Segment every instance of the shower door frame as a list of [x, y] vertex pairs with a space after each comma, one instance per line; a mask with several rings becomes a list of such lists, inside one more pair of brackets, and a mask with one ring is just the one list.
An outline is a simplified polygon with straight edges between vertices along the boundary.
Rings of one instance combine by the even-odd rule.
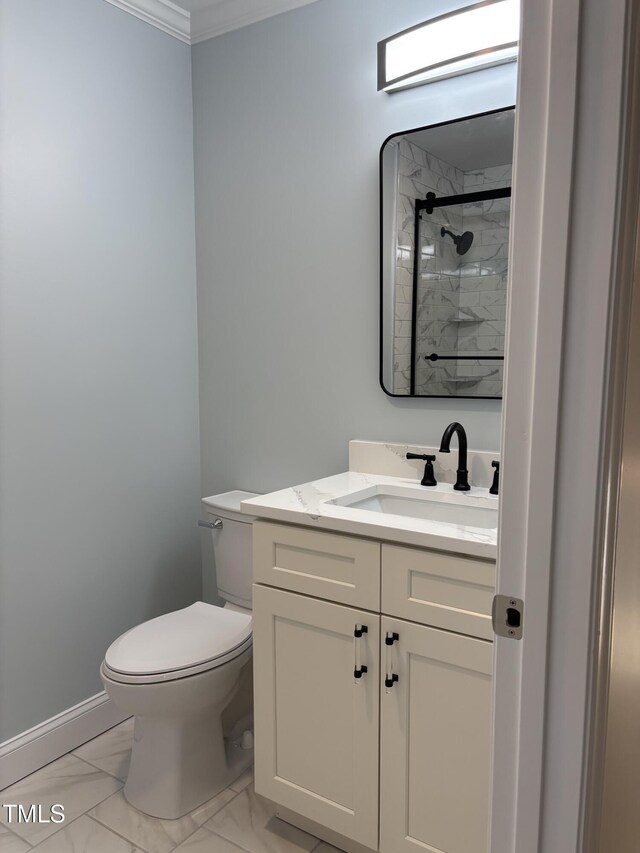
[[[416, 199], [414, 206], [414, 240], [412, 284], [411, 340], [410, 347], [410, 397], [433, 397], [442, 395], [416, 395], [415, 390], [416, 378], [418, 293], [419, 285], [419, 270], [421, 254], [419, 250], [420, 244], [420, 234], [421, 214], [423, 210], [430, 216], [436, 208], [511, 197], [512, 193], [511, 187], [493, 189], [438, 197], [434, 192], [427, 192], [425, 199]], [[433, 353], [429, 357], [431, 361], [448, 360], [504, 361], [504, 356], [443, 356]], [[456, 399], [502, 399], [502, 395], [497, 396], [483, 395], [456, 395]]]

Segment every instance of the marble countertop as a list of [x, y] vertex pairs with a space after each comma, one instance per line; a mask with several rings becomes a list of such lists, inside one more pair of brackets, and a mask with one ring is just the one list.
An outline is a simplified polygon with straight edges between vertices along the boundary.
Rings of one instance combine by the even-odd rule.
[[[337, 506], [328, 502], [356, 491], [380, 485], [400, 485], [424, 495], [425, 489], [414, 479], [350, 471], [264, 495], [241, 502], [242, 512], [261, 518], [378, 539], [386, 541], [429, 548], [495, 560], [497, 548], [497, 529], [466, 526], [425, 519], [378, 513], [352, 507]], [[486, 488], [472, 487], [470, 491], [462, 494], [454, 492], [450, 483], [441, 483], [429, 490], [450, 501], [486, 507], [498, 504], [498, 498], [490, 495]]]

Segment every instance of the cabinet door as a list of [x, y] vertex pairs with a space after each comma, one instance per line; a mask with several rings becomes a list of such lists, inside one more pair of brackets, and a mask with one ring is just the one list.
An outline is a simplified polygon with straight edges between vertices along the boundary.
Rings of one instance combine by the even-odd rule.
[[[255, 734], [255, 790], [269, 799], [368, 847], [378, 849], [379, 618], [367, 612], [255, 584], [253, 598]], [[360, 678], [353, 677], [356, 663], [368, 669]], [[368, 629], [358, 640], [354, 636], [354, 628], [363, 625]]]
[[[384, 853], [406, 853], [417, 850], [441, 853], [487, 853], [488, 843], [492, 643], [383, 616], [381, 624], [382, 649], [380, 804], [380, 850]], [[399, 678], [390, 688], [383, 684], [387, 668]], [[390, 647], [384, 644], [387, 633], [399, 635]]]

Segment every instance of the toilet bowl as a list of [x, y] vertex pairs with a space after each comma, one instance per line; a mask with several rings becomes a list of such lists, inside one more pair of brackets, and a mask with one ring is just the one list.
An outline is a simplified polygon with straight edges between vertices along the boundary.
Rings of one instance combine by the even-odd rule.
[[170, 819], [181, 817], [223, 790], [253, 762], [252, 749], [243, 749], [239, 738], [225, 737], [223, 719], [242, 683], [251, 680], [252, 642], [250, 600], [251, 576], [250, 517], [240, 515], [240, 501], [255, 495], [245, 492], [233, 492], [204, 499], [205, 511], [217, 522], [212, 530], [219, 594], [228, 601], [223, 608], [200, 601], [138, 625], [115, 640], [107, 651], [99, 672], [106, 692], [120, 710], [135, 718], [131, 762], [124, 790], [125, 797], [134, 807], [151, 816]]

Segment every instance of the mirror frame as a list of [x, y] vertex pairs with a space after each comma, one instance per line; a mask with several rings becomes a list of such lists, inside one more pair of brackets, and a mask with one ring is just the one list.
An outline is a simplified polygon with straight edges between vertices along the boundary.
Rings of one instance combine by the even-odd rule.
[[395, 394], [387, 390], [384, 384], [383, 377], [384, 366], [383, 361], [384, 311], [384, 235], [383, 231], [384, 211], [384, 196], [383, 155], [385, 147], [392, 139], [417, 132], [510, 111], [515, 111], [517, 105], [512, 104], [478, 113], [462, 116], [444, 121], [408, 129], [390, 134], [382, 143], [379, 154], [379, 300], [379, 384], [386, 395], [396, 399], [454, 399], [487, 400], [501, 401], [504, 396], [456, 395], [437, 395]]

